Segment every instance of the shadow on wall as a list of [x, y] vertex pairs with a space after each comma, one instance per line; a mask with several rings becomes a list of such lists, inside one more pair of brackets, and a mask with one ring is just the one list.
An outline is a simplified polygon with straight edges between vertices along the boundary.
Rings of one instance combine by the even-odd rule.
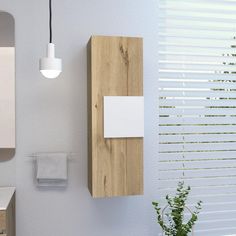
[[9, 161], [11, 159], [15, 156], [15, 149], [13, 148], [8, 148], [10, 149], [5, 148], [4, 149], [0, 149], [0, 163], [3, 162]]

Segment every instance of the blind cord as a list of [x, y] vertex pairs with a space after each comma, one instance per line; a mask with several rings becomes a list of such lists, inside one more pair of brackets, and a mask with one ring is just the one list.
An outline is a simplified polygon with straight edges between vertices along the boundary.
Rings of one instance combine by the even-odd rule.
[[49, 38], [49, 42], [52, 43], [52, 0], [49, 0], [49, 33], [50, 37]]

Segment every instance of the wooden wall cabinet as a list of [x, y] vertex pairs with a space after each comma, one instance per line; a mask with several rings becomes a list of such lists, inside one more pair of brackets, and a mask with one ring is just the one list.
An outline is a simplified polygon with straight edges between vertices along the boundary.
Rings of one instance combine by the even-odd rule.
[[11, 187], [7, 188], [3, 187], [5, 188], [0, 188], [0, 236], [13, 236], [17, 235], [15, 233], [15, 188]]
[[87, 46], [88, 54], [88, 156], [88, 183], [90, 192], [93, 197], [110, 197], [117, 196], [138, 195], [143, 194], [143, 138], [104, 138], [103, 100], [105, 96], [143, 96], [143, 38], [100, 36], [92, 36]]

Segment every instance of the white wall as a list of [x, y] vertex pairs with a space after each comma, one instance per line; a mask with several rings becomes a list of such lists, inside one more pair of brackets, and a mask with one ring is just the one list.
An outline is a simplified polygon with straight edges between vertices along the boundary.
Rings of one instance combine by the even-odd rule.
[[[48, 0], [35, 1], [29, 0], [2, 0], [0, 8], [13, 14], [15, 18], [16, 30], [16, 98], [17, 114], [16, 118], [17, 134], [17, 148], [15, 158], [8, 162], [0, 162], [0, 185], [17, 185], [17, 236], [144, 236], [151, 236], [158, 235], [158, 228], [155, 222], [155, 215], [150, 202], [155, 198], [157, 190], [157, 121], [157, 90], [156, 86], [157, 70], [157, 0], [77, 0], [53, 1], [55, 6], [54, 15], [54, 41], [56, 45], [56, 54], [63, 58], [63, 72], [59, 80], [43, 80], [38, 71], [38, 59], [45, 54], [45, 49], [48, 38], [47, 8]], [[86, 89], [87, 84], [86, 71], [86, 44], [91, 34], [139, 36], [144, 36], [144, 57], [145, 131], [145, 196], [93, 200], [87, 189], [87, 122]], [[33, 165], [27, 155], [36, 151], [61, 151], [79, 152], [77, 159], [71, 162], [69, 168], [69, 184], [66, 190], [53, 190], [41, 191], [35, 187], [33, 180]]]

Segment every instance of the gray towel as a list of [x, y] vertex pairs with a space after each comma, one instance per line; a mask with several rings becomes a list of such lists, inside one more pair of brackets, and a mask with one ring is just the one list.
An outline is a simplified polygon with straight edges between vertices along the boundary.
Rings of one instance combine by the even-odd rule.
[[36, 160], [37, 164], [37, 172], [36, 177], [38, 185], [39, 186], [65, 186], [67, 182], [67, 154], [61, 153], [40, 153], [42, 154], [37, 154]]

